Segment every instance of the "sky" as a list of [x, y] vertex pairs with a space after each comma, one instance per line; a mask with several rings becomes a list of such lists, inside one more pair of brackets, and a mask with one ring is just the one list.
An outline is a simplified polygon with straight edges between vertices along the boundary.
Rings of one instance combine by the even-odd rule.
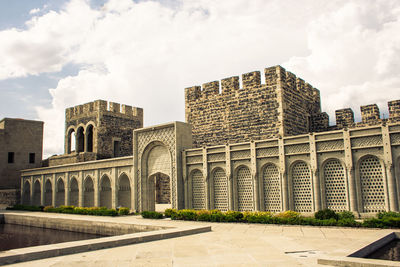
[[184, 88], [257, 70], [276, 65], [280, 65], [320, 90], [323, 111], [329, 113], [331, 125], [335, 123], [335, 110], [349, 107], [353, 109], [356, 120], [360, 120], [360, 106], [377, 103], [383, 117], [388, 118], [387, 101], [400, 99], [400, 1], [396, 0], [222, 0], [162, 0], [156, 1], [104, 0], [0, 0], [0, 119], [4, 117], [32, 119], [44, 121], [44, 155], [63, 154], [65, 108], [101, 99], [144, 108], [144, 125], [148, 126], [173, 121], [184, 121]]

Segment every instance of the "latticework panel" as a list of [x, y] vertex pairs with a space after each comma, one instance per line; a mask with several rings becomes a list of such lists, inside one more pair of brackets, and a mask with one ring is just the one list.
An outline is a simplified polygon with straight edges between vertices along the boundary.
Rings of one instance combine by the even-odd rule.
[[238, 170], [237, 175], [237, 185], [238, 207], [238, 211], [252, 211], [253, 209], [253, 187], [251, 175], [250, 171], [247, 167], [243, 167]]
[[271, 147], [269, 148], [261, 148], [257, 150], [257, 157], [261, 157], [274, 156], [278, 155], [279, 151], [278, 147]]
[[293, 154], [300, 153], [309, 152], [310, 148], [308, 143], [304, 144], [289, 145], [285, 146], [285, 152], [288, 154]]
[[225, 155], [224, 153], [221, 153], [217, 154], [212, 154], [208, 155], [208, 161], [224, 161], [225, 159]]
[[323, 151], [336, 150], [343, 149], [344, 147], [344, 141], [342, 140], [332, 140], [334, 141], [330, 141], [318, 142], [317, 145], [317, 151]]
[[374, 157], [368, 157], [361, 162], [359, 167], [360, 175], [361, 188], [363, 209], [364, 212], [379, 212], [385, 210], [385, 200], [384, 183], [382, 171], [382, 167], [378, 159]]
[[347, 194], [344, 168], [338, 160], [332, 160], [327, 162], [324, 168], [325, 188], [325, 196], [326, 204], [327, 208], [337, 211], [342, 211], [347, 210]]
[[192, 208], [195, 209], [205, 209], [205, 191], [203, 177], [201, 171], [197, 170], [193, 172], [192, 177]]
[[242, 151], [235, 151], [231, 152], [231, 159], [237, 159], [250, 158], [250, 150], [244, 150]]
[[187, 157], [187, 162], [188, 164], [195, 163], [201, 163], [202, 161], [202, 156], [190, 156], [192, 157]]
[[227, 211], [228, 209], [228, 189], [227, 178], [224, 170], [220, 169], [217, 169], [214, 173], [213, 177], [214, 199], [214, 208], [223, 211]]
[[293, 194], [294, 210], [298, 212], [312, 212], [312, 193], [311, 182], [310, 171], [306, 163], [302, 162], [298, 162], [293, 166], [292, 171], [292, 180]]
[[390, 135], [391, 143], [394, 144], [400, 144], [400, 133], [394, 133]]
[[278, 168], [274, 165], [270, 164], [265, 167], [263, 174], [264, 197], [264, 206], [266, 211], [277, 212], [281, 211], [281, 197], [280, 182]]
[[371, 136], [356, 138], [352, 139], [351, 142], [353, 147], [364, 147], [373, 146], [382, 145], [382, 136], [378, 135], [380, 136]]

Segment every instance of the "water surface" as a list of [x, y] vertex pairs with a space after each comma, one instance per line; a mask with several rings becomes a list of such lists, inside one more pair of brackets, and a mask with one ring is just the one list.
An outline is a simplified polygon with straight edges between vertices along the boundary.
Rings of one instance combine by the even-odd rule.
[[399, 239], [395, 239], [390, 242], [384, 246], [368, 255], [366, 258], [379, 259], [385, 260], [400, 261], [400, 241]]
[[64, 242], [98, 238], [105, 236], [100, 235], [75, 232], [42, 228], [37, 227], [25, 226], [13, 224], [0, 224], [0, 251], [26, 247], [43, 245], [59, 243]]

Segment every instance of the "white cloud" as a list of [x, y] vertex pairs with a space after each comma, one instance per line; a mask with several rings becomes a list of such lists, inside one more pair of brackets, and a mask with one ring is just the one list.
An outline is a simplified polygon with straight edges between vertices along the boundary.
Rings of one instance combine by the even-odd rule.
[[61, 12], [51, 11], [28, 22], [28, 29], [24, 31], [12, 29], [0, 33], [0, 79], [59, 71], [66, 63], [78, 64], [82, 68], [77, 75], [63, 78], [51, 92], [53, 99], [51, 108], [38, 107], [38, 117], [45, 121], [45, 154], [62, 153], [64, 113], [66, 107], [98, 99], [103, 99], [144, 107], [146, 125], [175, 120], [184, 120], [184, 88], [282, 63], [288, 69], [320, 89], [323, 106], [334, 120], [334, 109], [350, 106], [357, 110], [360, 105], [400, 98], [398, 73], [399, 69], [399, 1], [354, 1], [336, 0], [327, 2], [309, 0], [295, 1], [231, 0], [221, 1], [202, 0], [194, 1], [151, 1], [135, 2], [128, 0], [109, 0], [101, 9], [91, 9], [88, 1], [72, 0]]
[[36, 8], [31, 10], [30, 9], [29, 14], [31, 14], [32, 15], [37, 13], [41, 11], [40, 10], [39, 8]]

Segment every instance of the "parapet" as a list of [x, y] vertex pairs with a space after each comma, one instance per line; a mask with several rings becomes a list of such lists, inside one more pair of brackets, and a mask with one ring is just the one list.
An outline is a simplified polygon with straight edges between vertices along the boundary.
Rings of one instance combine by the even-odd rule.
[[72, 107], [66, 109], [66, 121], [77, 118], [78, 117], [93, 116], [93, 113], [97, 114], [106, 112], [110, 114], [125, 115], [132, 118], [137, 117], [142, 120], [143, 116], [143, 109], [141, 108], [134, 107], [127, 105], [122, 105], [118, 103], [113, 102], [109, 102], [102, 100], [97, 100], [95, 101]]
[[[201, 86], [193, 86], [185, 89], [185, 97], [187, 101], [194, 101], [198, 99], [207, 99], [212, 96], [217, 95], [234, 93], [238, 90], [252, 90], [252, 88], [256, 88], [262, 85], [261, 80], [261, 71], [254, 71], [248, 73], [242, 74], [241, 77], [243, 88], [240, 88], [240, 80], [239, 76], [235, 76], [222, 79], [221, 82], [215, 81], [205, 83]], [[279, 83], [294, 85], [292, 87], [304, 94], [308, 95], [310, 99], [315, 99], [320, 103], [319, 91], [303, 80], [296, 77], [296, 75], [287, 71], [282, 67], [278, 65], [264, 69], [265, 81], [265, 86], [273, 86]]]
[[376, 122], [380, 120], [380, 112], [378, 107], [377, 104], [371, 104], [369, 105], [362, 106], [360, 107], [361, 113], [362, 123], [371, 123]]
[[393, 120], [397, 120], [400, 119], [400, 100], [392, 100], [394, 101], [389, 101], [388, 103], [389, 115], [389, 119]]
[[354, 113], [352, 109], [350, 108], [343, 108], [345, 109], [340, 109], [335, 111], [336, 119], [336, 124], [338, 128], [342, 128], [351, 127], [354, 125]]

